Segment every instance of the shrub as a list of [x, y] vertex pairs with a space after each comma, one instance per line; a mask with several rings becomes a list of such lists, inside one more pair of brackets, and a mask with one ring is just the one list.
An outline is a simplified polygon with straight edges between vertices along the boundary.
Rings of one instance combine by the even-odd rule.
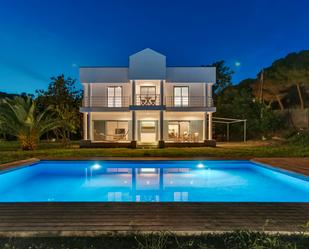
[[305, 146], [309, 146], [309, 130], [303, 130], [305, 131], [301, 131], [297, 133], [293, 136], [289, 138], [289, 143], [293, 144], [294, 145]]

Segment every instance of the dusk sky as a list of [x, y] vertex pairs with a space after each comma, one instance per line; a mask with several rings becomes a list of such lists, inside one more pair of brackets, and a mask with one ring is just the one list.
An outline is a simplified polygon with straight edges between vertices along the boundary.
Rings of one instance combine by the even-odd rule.
[[62, 74], [78, 79], [78, 66], [127, 66], [128, 56], [147, 47], [151, 48], [167, 56], [167, 64], [175, 66], [195, 66], [206, 65], [222, 58], [235, 72], [232, 82], [237, 83], [246, 77], [254, 77], [262, 67], [269, 66], [272, 61], [294, 51], [309, 49], [309, 0], [239, 0], [169, 1], [165, 0], [149, 1], [131, 1], [51, 0], [0, 0], [0, 91], [15, 93], [25, 92], [34, 93], [35, 89], [46, 89], [50, 77]]

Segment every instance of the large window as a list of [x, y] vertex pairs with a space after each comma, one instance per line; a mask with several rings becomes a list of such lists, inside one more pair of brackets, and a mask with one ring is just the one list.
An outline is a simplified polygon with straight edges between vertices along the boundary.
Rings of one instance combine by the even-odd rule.
[[177, 107], [188, 106], [189, 104], [189, 87], [187, 86], [178, 86], [174, 87], [174, 106]]
[[154, 86], [141, 86], [140, 89], [140, 100], [139, 100], [141, 105], [156, 105], [157, 99], [156, 91], [156, 87]]
[[169, 140], [180, 141], [188, 141], [190, 136], [190, 122], [188, 121], [169, 121], [168, 126], [168, 138]]
[[108, 93], [107, 91], [108, 99], [108, 107], [122, 107], [122, 87], [118, 86], [111, 86], [113, 87], [108, 87]]

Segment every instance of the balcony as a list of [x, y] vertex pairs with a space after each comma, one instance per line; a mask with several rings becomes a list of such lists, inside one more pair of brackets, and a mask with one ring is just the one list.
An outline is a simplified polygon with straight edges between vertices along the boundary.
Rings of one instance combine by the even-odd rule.
[[160, 100], [161, 98], [159, 94], [136, 94], [135, 101], [135, 106], [159, 106], [161, 104]]
[[165, 104], [167, 108], [182, 108], [180, 109], [187, 108], [213, 108], [214, 106], [213, 99], [209, 97], [207, 98], [204, 96], [189, 96], [187, 97], [183, 96], [179, 97], [175, 96], [166, 96], [165, 99]]
[[132, 99], [128, 96], [118, 97], [111, 97], [97, 96], [93, 96], [91, 97], [84, 97], [83, 100], [83, 107], [87, 108], [91, 107], [92, 108], [128, 108], [130, 104], [130, 99]]
[[83, 102], [83, 108], [98, 108], [117, 109], [121, 110], [124, 108], [130, 108], [138, 110], [142, 110], [146, 109], [153, 110], [160, 109], [164, 108], [172, 110], [181, 110], [185, 109], [189, 110], [191, 109], [193, 110], [198, 108], [202, 110], [206, 108], [214, 108], [213, 99], [208, 97], [207, 99], [203, 96], [194, 96], [184, 97], [166, 96], [164, 99], [163, 108], [161, 105], [161, 96], [158, 94], [151, 94], [147, 95], [143, 94], [137, 94], [135, 97], [135, 103], [132, 105], [130, 96], [117, 97], [95, 96], [89, 97], [84, 97]]

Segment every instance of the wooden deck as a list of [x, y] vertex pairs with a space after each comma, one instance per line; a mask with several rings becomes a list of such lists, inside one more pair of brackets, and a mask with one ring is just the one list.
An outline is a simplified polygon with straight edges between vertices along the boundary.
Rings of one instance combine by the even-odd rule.
[[270, 165], [279, 168], [291, 171], [302, 174], [308, 176], [309, 176], [309, 157], [304, 157], [306, 158], [254, 158], [252, 161], [258, 162]]
[[309, 220], [309, 204], [291, 203], [198, 203], [20, 203], [18, 204], [0, 204], [0, 236], [7, 236], [91, 236], [113, 232], [139, 232], [162, 231], [169, 231], [188, 234], [206, 232], [218, 232], [229, 231], [237, 229], [244, 229], [261, 230], [267, 219], [271, 222], [265, 228], [266, 231], [292, 232], [301, 231], [300, 226]]
[[[0, 205], [0, 236], [93, 236], [113, 232], [139, 232], [170, 231], [183, 234], [207, 232], [221, 232], [242, 229], [261, 230], [268, 219], [270, 223], [265, 227], [265, 231], [276, 232], [293, 232], [302, 230], [300, 226], [309, 221], [309, 203], [7, 203]], [[253, 160], [296, 172], [309, 176], [309, 158], [259, 158]], [[4, 165], [0, 169], [8, 169], [24, 163], [35, 162], [35, 158], [22, 162]]]

